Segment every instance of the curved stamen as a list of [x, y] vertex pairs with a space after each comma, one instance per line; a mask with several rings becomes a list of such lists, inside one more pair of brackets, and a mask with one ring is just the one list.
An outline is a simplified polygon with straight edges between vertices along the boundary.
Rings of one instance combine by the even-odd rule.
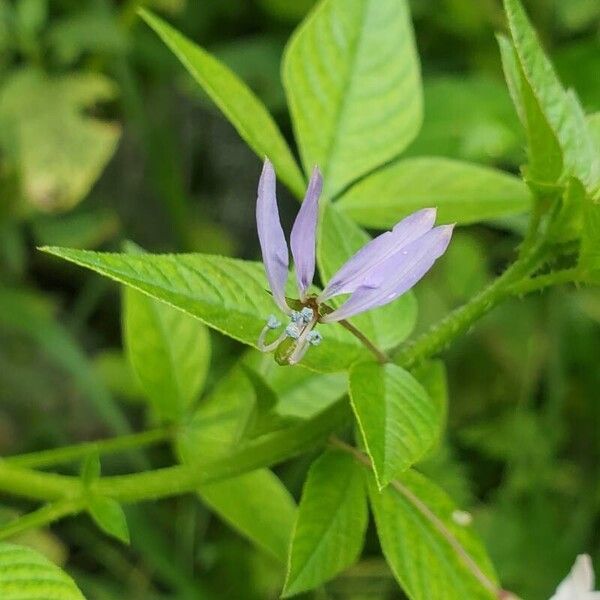
[[259, 336], [257, 343], [258, 348], [263, 352], [270, 352], [276, 349], [279, 344], [288, 336], [287, 331], [285, 329], [276, 340], [270, 344], [265, 344], [266, 338], [268, 332], [277, 329], [281, 326], [281, 322], [273, 315], [270, 315], [266, 323]]

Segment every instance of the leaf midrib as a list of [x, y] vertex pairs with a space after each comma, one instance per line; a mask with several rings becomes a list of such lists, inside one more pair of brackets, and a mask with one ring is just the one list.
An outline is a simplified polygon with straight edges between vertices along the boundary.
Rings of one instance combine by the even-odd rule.
[[338, 146], [340, 133], [340, 125], [343, 121], [343, 117], [345, 113], [350, 91], [353, 87], [354, 80], [356, 76], [356, 71], [355, 67], [358, 60], [359, 50], [362, 44], [365, 30], [365, 19], [363, 18], [367, 10], [367, 6], [371, 0], [363, 0], [361, 12], [359, 19], [359, 31], [355, 41], [351, 49], [351, 53], [349, 69], [349, 76], [344, 83], [342, 90], [341, 102], [339, 104], [334, 124], [333, 134], [327, 146], [327, 162], [323, 169], [323, 178], [326, 183], [329, 178], [329, 174], [337, 146]]

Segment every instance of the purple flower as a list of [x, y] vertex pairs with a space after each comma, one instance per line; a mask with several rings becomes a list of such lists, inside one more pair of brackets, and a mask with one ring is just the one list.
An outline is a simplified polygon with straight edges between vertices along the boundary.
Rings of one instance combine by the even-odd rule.
[[[310, 294], [315, 268], [316, 233], [319, 209], [318, 201], [322, 190], [322, 177], [317, 167], [313, 171], [305, 197], [292, 228], [290, 245], [295, 267], [299, 301], [293, 303], [298, 310], [292, 310], [286, 300], [285, 289], [288, 276], [289, 256], [288, 248], [279, 217], [276, 195], [276, 177], [272, 164], [266, 159], [259, 182], [256, 215], [258, 232], [266, 274], [274, 299], [281, 310], [288, 315], [290, 322], [276, 341], [265, 345], [267, 331], [280, 328], [281, 324], [274, 316], [270, 317], [258, 340], [258, 347], [264, 351], [278, 350], [280, 362], [291, 365], [299, 362], [310, 345], [317, 345], [323, 338], [314, 328], [319, 323], [331, 323], [347, 319], [360, 313], [392, 302], [411, 288], [422, 278], [447, 248], [452, 234], [453, 225], [434, 227], [437, 209], [429, 208], [420, 210], [403, 219], [391, 230], [380, 235], [369, 242], [345, 263], [331, 279], [320, 294]], [[340, 307], [332, 310], [325, 302], [338, 295], [350, 295]]]

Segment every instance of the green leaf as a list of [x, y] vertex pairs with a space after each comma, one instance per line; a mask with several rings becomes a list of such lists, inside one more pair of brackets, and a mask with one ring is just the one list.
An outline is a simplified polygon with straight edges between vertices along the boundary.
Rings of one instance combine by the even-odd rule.
[[[380, 492], [373, 477], [369, 477], [369, 496], [383, 553], [397, 580], [408, 597], [413, 600], [492, 600], [496, 597], [496, 576], [483, 546], [469, 527], [458, 523], [456, 508], [444, 492], [424, 477], [413, 471], [406, 471], [397, 482]], [[490, 583], [484, 585], [482, 579]]]
[[[369, 235], [344, 214], [337, 210], [336, 205], [328, 204], [325, 208], [319, 237], [318, 260], [322, 280], [326, 283], [348, 259], [371, 239]], [[351, 319], [350, 322], [382, 349], [395, 347], [407, 338], [415, 326], [417, 315], [417, 303], [414, 294], [409, 291], [393, 302], [385, 306], [369, 311]], [[338, 307], [346, 298], [333, 300], [331, 304]]]
[[596, 191], [600, 182], [600, 158], [585, 123], [585, 116], [580, 104], [573, 92], [564, 90], [531, 25], [519, 0], [505, 0], [504, 4], [516, 56], [522, 72], [522, 81], [526, 81], [539, 105], [540, 109], [557, 139], [562, 150], [565, 169], [571, 175], [580, 179], [589, 191]]
[[466, 224], [526, 212], [530, 207], [530, 193], [527, 187], [520, 179], [498, 170], [470, 163], [435, 157], [424, 157], [401, 160], [369, 176], [351, 188], [337, 203], [337, 207], [351, 218], [363, 226], [381, 228], [391, 228], [402, 218], [421, 208], [434, 207], [438, 208], [438, 222]]
[[292, 369], [280, 366], [266, 356], [253, 353], [255, 359], [260, 355], [260, 364], [261, 370], [272, 388], [278, 395], [277, 411], [281, 415], [306, 419], [311, 417], [336, 401], [347, 393], [347, 378], [345, 373], [317, 374], [304, 369]]
[[431, 399], [440, 415], [440, 432], [446, 430], [446, 425], [448, 410], [448, 390], [447, 371], [444, 362], [440, 360], [429, 360], [421, 363], [412, 370], [412, 374], [418, 382], [422, 385], [430, 399]]
[[253, 388], [255, 400], [253, 408], [247, 420], [243, 435], [245, 437], [252, 438], [288, 427], [296, 422], [297, 418], [281, 415], [277, 410], [278, 398], [276, 393], [262, 376], [262, 375], [243, 363], [242, 367]]
[[[245, 363], [250, 363], [258, 370], [263, 360], [268, 366], [262, 372], [269, 383], [274, 382], [275, 390], [269, 386], [269, 395], [275, 394], [277, 404], [292, 405], [302, 392], [317, 394], [317, 389], [326, 395], [321, 404], [321, 411], [331, 405], [331, 398], [339, 398], [345, 391], [345, 383], [327, 385], [328, 378], [346, 379], [337, 375], [318, 375], [306, 370], [280, 367], [266, 356], [252, 352], [223, 377], [209, 396], [198, 407], [192, 420], [181, 429], [178, 438], [178, 450], [182, 461], [202, 468], [206, 465], [233, 455], [236, 463], [236, 451], [248, 455], [254, 446], [243, 436], [256, 405], [261, 388], [248, 375], [250, 370]], [[268, 470], [259, 470], [241, 476], [202, 486], [198, 494], [214, 511], [255, 544], [282, 562], [286, 560], [295, 514], [295, 506], [288, 492], [275, 475]], [[288, 440], [298, 434], [298, 429], [288, 428], [277, 434]], [[305, 414], [318, 415], [315, 402], [313, 412]], [[291, 382], [284, 378], [285, 373], [292, 378]], [[265, 402], [270, 406], [274, 402], [272, 398]], [[307, 420], [307, 426], [314, 430], [314, 426]], [[269, 439], [269, 435], [258, 439]]]
[[359, 363], [350, 370], [350, 394], [352, 406], [361, 431], [363, 441], [371, 459], [379, 487], [383, 488], [400, 473], [419, 460], [438, 438], [440, 431], [443, 412], [442, 407], [431, 399], [423, 388], [410, 373], [395, 364]]
[[587, 116], [587, 124], [591, 135], [597, 150], [600, 154], [600, 112], [597, 112]]
[[280, 562], [285, 563], [296, 514], [296, 505], [291, 495], [276, 475], [266, 468], [233, 478], [202, 486], [198, 491], [202, 501], [238, 531]]
[[110, 81], [95, 73], [75, 74], [59, 77], [51, 77], [33, 68], [24, 68], [13, 73], [3, 85], [0, 94], [0, 143], [10, 162], [14, 164], [19, 174], [22, 195], [33, 206], [42, 211], [65, 210], [71, 208], [86, 196], [115, 151], [121, 130], [116, 124], [103, 122], [84, 113], [96, 103], [113, 99], [116, 90]]
[[359, 556], [362, 548], [367, 521], [367, 506], [364, 482], [364, 470], [351, 455], [338, 451], [328, 450], [312, 464], [304, 486], [290, 552], [288, 571], [283, 596], [287, 597], [316, 588], [353, 564]]
[[514, 46], [505, 36], [499, 35], [498, 40], [504, 72], [510, 94], [525, 131], [527, 139], [528, 169], [527, 176], [535, 181], [546, 183], [554, 183], [560, 178], [563, 168], [563, 159], [560, 144], [543, 113], [530, 85], [523, 75]]
[[[277, 310], [270, 295], [266, 292], [267, 284], [263, 267], [260, 263], [200, 254], [160, 255], [145, 254], [136, 256], [126, 254], [102, 253], [61, 248], [44, 248], [45, 251], [92, 270], [134, 288], [200, 319], [208, 326], [244, 343], [256, 347], [256, 342], [268, 316]], [[326, 328], [324, 344], [309, 350], [301, 365], [322, 372], [332, 372], [346, 369], [355, 361], [365, 356], [367, 351], [351, 334], [337, 324]]]
[[400, 154], [418, 133], [422, 119], [422, 95], [419, 66], [406, 0], [323, 0], [294, 34], [286, 50], [283, 66], [283, 79], [304, 167], [307, 173], [316, 163], [324, 174], [324, 197], [334, 197], [349, 184]]
[[227, 67], [206, 51], [188, 39], [161, 19], [146, 10], [140, 9], [139, 13], [142, 17], [177, 57], [196, 81], [215, 103], [242, 137], [262, 160], [267, 155], [273, 163], [279, 177], [298, 197], [303, 195], [305, 188], [304, 178], [287, 144], [275, 122], [263, 104], [247, 86]]
[[131, 288], [125, 288], [124, 293], [123, 322], [125, 347], [131, 364], [147, 397], [161, 421], [178, 421], [197, 398], [205, 383], [211, 356], [210, 336], [208, 330], [201, 322], [177, 309]]
[[67, 574], [39, 553], [29, 548], [23, 547], [8, 543], [0, 542], [0, 599], [5, 600], [24, 600], [36, 598], [47, 600], [85, 600], [75, 583]]
[[403, 157], [438, 156], [496, 164], [512, 164], [519, 155], [523, 144], [520, 124], [515, 116], [507, 89], [502, 81], [479, 72], [450, 75], [446, 72], [439, 75], [429, 75], [424, 81], [424, 124], [416, 138], [405, 151]]
[[91, 496], [88, 505], [88, 512], [94, 521], [102, 531], [111, 536], [126, 544], [130, 544], [130, 537], [125, 514], [121, 506], [118, 502], [111, 498], [99, 496]]
[[600, 203], [588, 202], [584, 209], [584, 222], [582, 234], [579, 266], [585, 279], [592, 283], [600, 283]]

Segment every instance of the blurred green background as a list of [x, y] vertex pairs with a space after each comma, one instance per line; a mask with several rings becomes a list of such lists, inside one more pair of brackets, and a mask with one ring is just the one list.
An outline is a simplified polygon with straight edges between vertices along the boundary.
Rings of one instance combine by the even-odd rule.
[[[108, 281], [38, 253], [34, 247], [45, 244], [115, 250], [128, 238], [151, 251], [196, 251], [257, 258], [258, 247], [254, 226], [254, 202], [260, 163], [192, 81], [166, 47], [135, 15], [139, 2], [99, 0], [0, 0], [0, 452], [2, 456], [144, 429], [150, 421], [121, 352], [119, 289]], [[505, 586], [528, 598], [548, 598], [579, 552], [589, 551], [600, 565], [600, 294], [594, 290], [559, 289], [501, 306], [447, 352], [450, 396], [447, 439], [439, 453], [423, 466], [462, 506], [471, 509]], [[73, 519], [19, 540], [43, 550], [74, 575], [87, 597], [94, 599], [201, 598], [277, 598], [281, 568], [231, 531], [191, 496], [127, 509], [133, 543], [130, 550], [102, 536], [84, 519]], [[524, 159], [524, 140], [505, 87], [494, 33], [505, 27], [498, 0], [413, 0], [411, 5], [425, 84], [425, 123], [407, 154], [456, 157], [517, 172]], [[278, 69], [286, 40], [314, 2], [308, 0], [148, 0], [143, 2], [234, 69], [269, 107], [288, 137], [291, 131]], [[461, 229], [433, 274], [417, 287], [421, 330], [473, 295], [510, 261], [524, 225], [519, 219]], [[600, 3], [590, 0], [532, 0], [525, 5], [564, 83], [577, 89], [587, 113], [600, 110]], [[313, 597], [320, 598], [402, 598], [370, 535], [365, 560]], [[172, 459], [167, 447], [146, 454], [107, 459], [104, 471], [125, 472], [148, 462], [167, 465]], [[238, 345], [213, 333], [212, 382], [216, 381], [242, 351]], [[290, 489], [298, 496], [309, 460], [298, 460], [277, 471]], [[28, 507], [1, 498], [0, 519], [7, 519]], [[289, 224], [296, 207], [281, 187], [283, 218]]]

